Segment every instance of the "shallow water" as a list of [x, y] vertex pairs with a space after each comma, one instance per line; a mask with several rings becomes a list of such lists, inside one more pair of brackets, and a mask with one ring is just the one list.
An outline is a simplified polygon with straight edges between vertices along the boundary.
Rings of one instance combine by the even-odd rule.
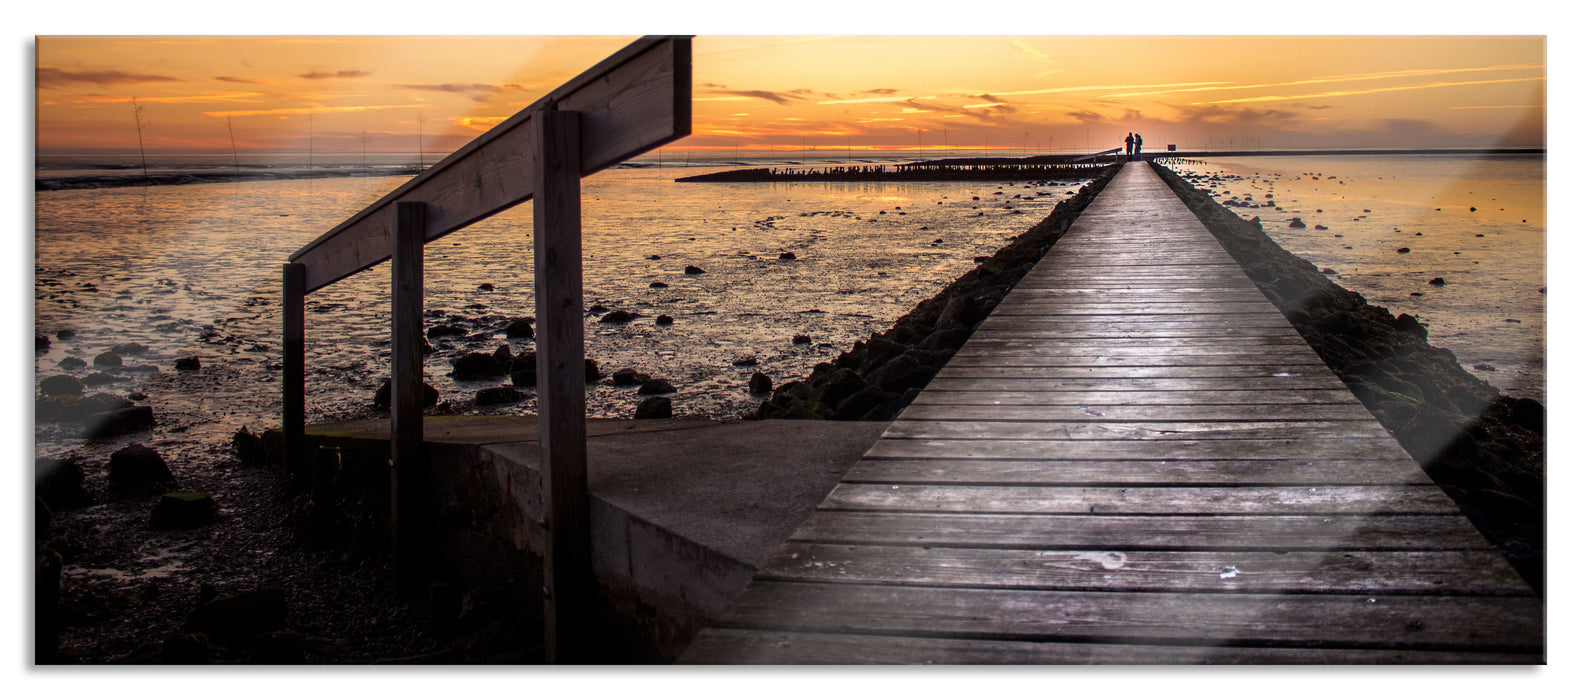
[[[1545, 162], [1542, 156], [1473, 157], [1444, 155], [1400, 156], [1239, 156], [1171, 164], [1177, 172], [1199, 176], [1193, 184], [1214, 194], [1217, 201], [1237, 200], [1257, 205], [1272, 201], [1274, 206], [1231, 207], [1245, 218], [1260, 217], [1269, 236], [1289, 251], [1329, 271], [1337, 283], [1396, 313], [1414, 314], [1429, 330], [1429, 343], [1452, 350], [1466, 369], [1509, 394], [1546, 401], [1546, 277]], [[1291, 218], [1300, 218], [1306, 228], [1291, 228]], [[1442, 277], [1443, 286], [1429, 283]]]
[[[720, 169], [712, 165], [615, 169], [583, 181], [585, 302], [640, 314], [628, 324], [604, 324], [591, 312], [585, 327], [587, 352], [606, 374], [627, 366], [673, 383], [676, 415], [726, 418], [754, 408], [764, 397], [747, 393], [748, 377], [760, 370], [779, 383], [800, 377], [899, 317], [1042, 218], [1083, 180], [1034, 187], [1026, 183], [858, 183], [680, 184], [673, 178]], [[114, 345], [137, 341], [150, 349], [124, 363], [159, 368], [107, 374], [113, 382], [88, 391], [144, 392], [161, 423], [154, 437], [223, 452], [226, 437], [244, 424], [256, 430], [279, 423], [279, 265], [288, 254], [399, 184], [402, 178], [338, 178], [37, 192], [35, 329], [53, 344], [36, 358], [36, 377], [94, 375], [93, 357]], [[472, 404], [473, 392], [509, 379], [459, 382], [446, 376], [456, 356], [509, 344], [516, 354], [533, 347], [533, 340], [505, 340], [505, 322], [533, 314], [530, 204], [429, 244], [425, 257], [427, 322], [464, 325], [469, 336], [434, 338], [425, 377], [458, 412], [531, 413], [534, 400], [480, 409]], [[307, 306], [308, 421], [312, 422], [376, 415], [371, 398], [388, 373], [388, 264], [311, 294]], [[629, 417], [640, 397], [605, 380], [589, 387], [590, 416]], [[71, 431], [40, 426], [38, 454], [59, 454], [80, 445]], [[175, 359], [199, 355], [201, 372], [175, 372]], [[61, 369], [57, 363], [69, 356], [89, 362], [83, 369]], [[659, 314], [674, 316], [674, 325], [655, 325]], [[682, 273], [687, 264], [707, 270], [699, 276]], [[811, 336], [812, 344], [792, 344], [797, 333]], [[75, 338], [55, 339], [61, 329], [75, 330]]]

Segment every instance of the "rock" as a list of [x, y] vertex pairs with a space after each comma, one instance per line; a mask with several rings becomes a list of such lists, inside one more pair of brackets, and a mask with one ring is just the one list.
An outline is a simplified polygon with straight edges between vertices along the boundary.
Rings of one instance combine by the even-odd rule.
[[153, 449], [139, 443], [124, 448], [113, 453], [109, 461], [109, 484], [111, 489], [123, 495], [145, 495], [168, 490], [176, 481], [162, 457]]
[[615, 386], [633, 386], [641, 384], [650, 380], [649, 375], [643, 374], [638, 372], [632, 368], [624, 368], [613, 373], [612, 377], [612, 381]]
[[669, 285], [663, 282], [657, 281], [649, 283], [649, 287], [652, 288], [659, 289], [668, 288]]
[[156, 424], [152, 408], [148, 406], [130, 406], [104, 412], [94, 413], [84, 417], [82, 421], [88, 438], [103, 438], [147, 430]]
[[772, 379], [762, 372], [754, 372], [749, 381], [748, 386], [750, 394], [760, 394], [772, 392]]
[[655, 394], [672, 393], [676, 391], [675, 387], [663, 379], [652, 379], [643, 382], [637, 391], [638, 395], [648, 395]]
[[206, 492], [170, 492], [163, 495], [153, 510], [150, 517], [150, 526], [156, 529], [188, 529], [213, 523], [217, 515], [217, 507], [212, 497]]
[[502, 376], [507, 372], [509, 365], [500, 361], [495, 355], [478, 352], [472, 352], [452, 361], [454, 379], [460, 381], [494, 378]]
[[429, 328], [426, 334], [428, 338], [434, 338], [446, 336], [458, 336], [467, 334], [465, 329], [454, 325], [440, 324]]
[[872, 386], [868, 386], [846, 398], [836, 407], [835, 420], [860, 420], [876, 407], [882, 406], [888, 397], [887, 393], [880, 389]]
[[1427, 329], [1421, 324], [1415, 316], [1403, 313], [1396, 317], [1392, 325], [1398, 331], [1405, 332], [1420, 338], [1426, 340], [1428, 333]]
[[758, 361], [754, 356], [741, 356], [732, 360], [731, 364], [734, 366], [752, 366], [757, 365]]
[[918, 347], [931, 350], [944, 350], [953, 351], [960, 348], [970, 337], [971, 333], [967, 329], [957, 326], [935, 331], [926, 337], [919, 343]]
[[505, 327], [505, 334], [508, 339], [525, 338], [534, 338], [534, 330], [532, 324], [526, 319], [519, 318], [512, 321]]
[[669, 325], [673, 324], [674, 320], [671, 316], [662, 314], [656, 318], [656, 325]]
[[1446, 283], [1443, 277], [1434, 277], [1429, 282], [1430, 285], [1440, 286], [1444, 286]]
[[513, 403], [523, 400], [526, 395], [522, 392], [509, 386], [483, 388], [475, 393], [475, 403], [480, 406]]
[[634, 418], [639, 419], [662, 419], [671, 418], [673, 414], [671, 401], [668, 397], [658, 396], [652, 396], [639, 403], [635, 410]]
[[199, 357], [195, 356], [190, 356], [178, 359], [175, 363], [174, 368], [179, 371], [195, 371], [201, 369], [201, 361]]
[[124, 356], [141, 354], [148, 350], [148, 346], [135, 342], [128, 342], [130, 343], [119, 344], [112, 347], [110, 351], [116, 354]]
[[[376, 393], [373, 400], [376, 406], [387, 409], [391, 407], [392, 388], [390, 379], [386, 378]], [[423, 401], [422, 406], [429, 407], [437, 405], [439, 400], [439, 393], [436, 388], [424, 382], [422, 386]]]
[[523, 387], [536, 386], [537, 373], [536, 352], [528, 351], [516, 357], [511, 366], [511, 381], [514, 386]]
[[203, 633], [225, 646], [238, 650], [248, 648], [258, 635], [284, 630], [287, 616], [286, 594], [282, 588], [263, 588], [230, 596], [220, 597], [199, 606], [193, 613], [188, 623], [189, 630]]
[[852, 369], [843, 367], [835, 370], [821, 392], [817, 402], [832, 406], [837, 406], [848, 397], [867, 387], [868, 383]]
[[60, 360], [57, 364], [58, 367], [68, 370], [81, 368], [86, 366], [87, 362], [79, 358], [70, 356]]
[[40, 392], [46, 396], [79, 395], [83, 392], [84, 383], [68, 375], [52, 375], [41, 381], [39, 385]]
[[699, 267], [691, 265], [685, 267], [684, 273], [688, 275], [692, 275], [705, 274], [706, 271]]
[[593, 314], [597, 314], [604, 313], [610, 310], [609, 308], [601, 304], [596, 304], [588, 308], [588, 313]]
[[791, 252], [783, 252], [779, 254], [778, 259], [783, 260], [795, 260], [797, 256]]
[[599, 323], [623, 323], [631, 321], [636, 315], [623, 310], [614, 310], [601, 317]]
[[495, 289], [494, 284], [485, 282], [479, 285], [477, 289], [480, 291], [494, 291]]
[[51, 341], [45, 336], [35, 334], [35, 352], [40, 352], [48, 350], [51, 345]]
[[1545, 433], [1546, 419], [1545, 407], [1539, 402], [1533, 399], [1524, 397], [1516, 399], [1511, 406], [1511, 415], [1517, 424], [1534, 432], [1541, 434]]
[[1405, 254], [1410, 252], [1410, 248], [1408, 247], [1397, 248], [1397, 253]]
[[108, 351], [97, 355], [93, 358], [93, 365], [97, 366], [120, 367], [123, 363], [122, 356], [111, 351]]
[[492, 355], [498, 364], [507, 369], [512, 365], [514, 357], [508, 344], [501, 344]]
[[1315, 230], [1326, 231], [1330, 228], [1324, 225], [1320, 224], [1314, 226]]
[[1473, 368], [1477, 370], [1488, 371], [1497, 371], [1496, 367], [1490, 364], [1484, 363], [1474, 363]]
[[810, 336], [805, 334], [795, 334], [792, 338], [792, 344], [811, 344], [812, 340]]
[[301, 665], [306, 663], [305, 636], [301, 633], [290, 629], [262, 634], [255, 638], [248, 660], [248, 664], [261, 665]]
[[101, 386], [121, 381], [119, 377], [102, 372], [95, 372], [83, 378], [82, 383], [88, 386]]
[[868, 381], [889, 392], [902, 392], [910, 388], [924, 387], [936, 372], [936, 368], [919, 362], [915, 356], [910, 352], [891, 359], [868, 376]]
[[604, 376], [600, 371], [596, 360], [585, 358], [584, 363], [584, 373], [586, 382], [595, 382]]
[[70, 457], [57, 459], [51, 458], [36, 458], [35, 463], [35, 494], [46, 502], [52, 511], [63, 511], [87, 505], [92, 502], [84, 488], [85, 474], [82, 466]]
[[231, 448], [244, 466], [262, 466], [280, 458], [283, 445], [272, 439], [282, 437], [278, 431], [272, 434], [267, 432], [261, 435], [252, 433], [247, 426], [243, 426], [231, 438]]
[[1288, 227], [1291, 228], [1306, 228], [1306, 225], [1300, 217], [1294, 217], [1289, 220]]

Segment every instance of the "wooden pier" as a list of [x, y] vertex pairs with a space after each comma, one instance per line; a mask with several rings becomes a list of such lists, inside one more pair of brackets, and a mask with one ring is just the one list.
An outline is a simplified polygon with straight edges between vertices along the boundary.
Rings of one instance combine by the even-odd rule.
[[1014, 663], [1544, 663], [1545, 605], [1308, 346], [1146, 162], [1129, 163], [937, 376], [680, 658], [685, 663]]

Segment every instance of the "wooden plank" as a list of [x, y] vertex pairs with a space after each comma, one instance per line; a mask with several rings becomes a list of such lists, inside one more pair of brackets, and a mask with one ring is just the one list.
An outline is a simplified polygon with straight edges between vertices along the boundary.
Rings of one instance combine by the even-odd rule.
[[416, 590], [425, 582], [423, 534], [427, 529], [421, 518], [427, 491], [423, 447], [423, 346], [424, 238], [426, 206], [420, 202], [399, 202], [396, 209], [397, 222], [391, 255], [391, 405], [390, 424], [391, 446], [391, 501], [390, 526], [397, 584], [404, 590]]
[[587, 132], [581, 142], [579, 175], [587, 175], [690, 133], [690, 38], [647, 38], [638, 40], [527, 107], [291, 255], [290, 261], [306, 265], [305, 289], [308, 293], [388, 259], [394, 224], [394, 204], [400, 201], [423, 201], [430, 205], [427, 240], [434, 240], [533, 197], [532, 183], [520, 175], [539, 158], [530, 141], [532, 114], [549, 108], [580, 111]]
[[1131, 303], [1113, 302], [1105, 303], [1095, 302], [1060, 304], [1053, 302], [1020, 302], [1007, 298], [996, 308], [996, 312], [1011, 315], [1062, 315], [1066, 316], [1128, 314], [1188, 314], [1276, 313], [1266, 300], [1218, 303], [1210, 302], [1163, 302], [1155, 303], [1141, 302]]
[[576, 112], [538, 112], [530, 122], [535, 152], [541, 154], [530, 173], [534, 191], [534, 225], [536, 338], [541, 478], [546, 510], [549, 544], [544, 555], [546, 655], [550, 663], [584, 663], [592, 657], [592, 638], [588, 621], [594, 619], [596, 585], [592, 566], [586, 442], [586, 388], [584, 376], [583, 303], [579, 149], [580, 119]]
[[1034, 588], [1095, 591], [1289, 593], [1347, 593], [1530, 596], [1533, 592], [1496, 551], [1384, 552], [1291, 552], [1027, 550], [939, 548], [793, 543], [779, 550], [759, 568], [759, 576], [778, 580], [879, 585], [920, 585], [991, 588]]
[[304, 266], [286, 262], [282, 267], [282, 428], [285, 444], [283, 465], [288, 475], [308, 469], [305, 436], [305, 307]]
[[941, 459], [890, 459], [870, 458], [859, 461], [844, 478], [842, 483], [879, 483], [887, 485], [911, 483], [1008, 484], [1043, 485], [1189, 484], [1210, 485], [1273, 484], [1298, 486], [1356, 484], [1433, 484], [1432, 480], [1411, 459], [1303, 459], [1273, 460], [1241, 459], [1211, 460], [1177, 459], [1136, 460], [1068, 460], [1054, 458], [1013, 460], [965, 458]]
[[1073, 664], [1177, 665], [1188, 664], [1315, 664], [1338, 665], [1381, 664], [1532, 665], [1545, 663], [1543, 653], [1510, 653], [1406, 649], [1313, 648], [1300, 645], [1276, 647], [1153, 645], [888, 636], [721, 628], [709, 628], [702, 631], [677, 661], [683, 664], [884, 664], [888, 665], [977, 664], [1038, 665]]
[[1281, 351], [1279, 355], [1260, 353], [1252, 355], [1150, 355], [1097, 353], [1087, 354], [1011, 355], [999, 354], [987, 349], [981, 351], [970, 341], [952, 357], [948, 366], [963, 367], [1189, 367], [1202, 366], [1233, 366], [1243, 364], [1262, 364], [1292, 362], [1312, 362], [1314, 357], [1311, 353], [1304, 357], [1299, 353]]
[[1376, 422], [1375, 417], [1358, 403], [1311, 404], [1291, 405], [1276, 404], [1178, 405], [1098, 405], [1074, 403], [1055, 405], [976, 404], [972, 405], [914, 403], [903, 411], [900, 418], [906, 420], [949, 420], [1032, 421], [1043, 420], [1073, 422], [1078, 421], [1106, 422], [1149, 421], [1248, 421], [1271, 420], [1352, 420]]
[[1286, 377], [1200, 377], [1178, 378], [1060, 378], [1046, 379], [1024, 378], [936, 378], [929, 385], [941, 391], [1130, 391], [1135, 392], [1210, 391], [1319, 390], [1345, 390], [1345, 385], [1332, 375], [1300, 374]]
[[1059, 486], [838, 484], [818, 507], [829, 510], [978, 513], [983, 514], [1045, 514], [1210, 515], [1225, 514], [1258, 515], [1331, 514], [1376, 515], [1424, 515], [1460, 513], [1457, 506], [1435, 485], [1306, 486], [1302, 487], [1250, 485], [1231, 486], [1165, 486], [1135, 485], [1095, 487]]
[[935, 375], [937, 379], [947, 378], [968, 379], [976, 378], [993, 379], [1109, 379], [1210, 378], [1265, 378], [1290, 375], [1301, 376], [1334, 376], [1327, 367], [1315, 361], [1311, 363], [1294, 362], [1279, 364], [1140, 367], [1001, 367], [948, 364]]
[[1156, 392], [1130, 391], [1045, 391], [1041, 392], [983, 391], [948, 391], [942, 390], [921, 393], [914, 401], [914, 405], [1020, 405], [1024, 406], [1069, 405], [1107, 406], [1112, 405], [1200, 405], [1259, 404], [1283, 405], [1345, 403], [1356, 400], [1349, 390], [1249, 391], [1178, 391]]
[[1230, 440], [1331, 439], [1364, 437], [1377, 438], [1390, 436], [1377, 421], [1358, 420], [1340, 421], [1171, 421], [1137, 422], [1059, 421], [1052, 420], [998, 421], [970, 420], [962, 418], [938, 418], [926, 421], [906, 416], [891, 424], [884, 434], [885, 439], [911, 438], [934, 439], [975, 439], [987, 436], [1013, 436], [1020, 439], [1079, 441], [1092, 440]]
[[1419, 551], [1488, 549], [1488, 542], [1462, 515], [1340, 516], [1268, 516], [1246, 515], [1191, 516], [1074, 515], [999, 515], [817, 510], [797, 528], [790, 540], [828, 543], [1059, 549], [1150, 549], [1308, 551], [1342, 549], [1350, 551], [1381, 550]]
[[978, 458], [1027, 459], [1056, 455], [1069, 459], [1226, 459], [1237, 458], [1260, 459], [1337, 458], [1366, 455], [1378, 458], [1392, 458], [1405, 453], [1395, 439], [1387, 435], [1374, 438], [1343, 438], [1240, 440], [1090, 440], [1068, 441], [980, 438], [955, 440], [935, 439], [895, 439], [883, 438], [872, 446], [866, 456], [877, 458]]
[[723, 626], [830, 632], [855, 632], [884, 634], [993, 636], [999, 638], [1195, 644], [1294, 644], [1523, 652], [1538, 651], [1545, 623], [1541, 599], [1343, 594], [1282, 595], [1250, 594], [1073, 592], [853, 585], [767, 581], [756, 581], [735, 598], [718, 619]]

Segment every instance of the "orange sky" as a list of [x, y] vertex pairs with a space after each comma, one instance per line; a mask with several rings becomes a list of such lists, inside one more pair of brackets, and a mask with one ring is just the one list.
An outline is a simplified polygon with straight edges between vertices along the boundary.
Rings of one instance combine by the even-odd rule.
[[[1546, 108], [1545, 40], [1541, 37], [912, 36], [700, 36], [694, 40], [694, 134], [670, 148], [934, 148], [1114, 148], [1129, 130], [1142, 132], [1151, 147], [1332, 147], [1543, 146]], [[38, 37], [36, 42], [37, 150], [137, 148], [132, 98], [142, 107], [144, 145], [152, 152], [187, 150], [229, 151], [231, 132], [243, 150], [306, 149], [331, 153], [369, 150], [414, 150], [421, 127], [424, 151], [439, 154], [452, 150], [625, 44], [634, 37]]]

